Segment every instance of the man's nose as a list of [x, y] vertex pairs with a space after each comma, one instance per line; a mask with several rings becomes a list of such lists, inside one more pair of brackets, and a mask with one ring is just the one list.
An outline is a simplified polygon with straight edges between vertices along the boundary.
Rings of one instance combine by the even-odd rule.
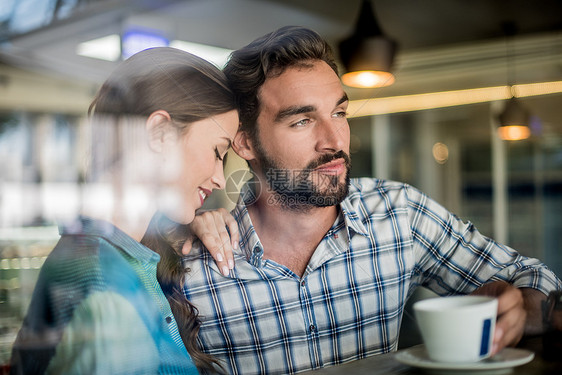
[[349, 127], [347, 121], [337, 120], [331, 118], [321, 122], [321, 126], [317, 127], [317, 151], [322, 152], [330, 151], [335, 152], [342, 150], [347, 151], [349, 144]]

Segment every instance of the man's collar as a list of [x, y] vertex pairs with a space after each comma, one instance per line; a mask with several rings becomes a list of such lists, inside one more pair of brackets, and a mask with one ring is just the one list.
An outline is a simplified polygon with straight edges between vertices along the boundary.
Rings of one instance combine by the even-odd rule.
[[346, 226], [352, 230], [356, 233], [367, 237], [369, 236], [368, 231], [363, 222], [360, 218], [352, 203], [352, 199], [348, 196], [341, 202], [340, 206], [345, 218]]
[[260, 268], [263, 258], [263, 247], [256, 232], [248, 211], [248, 207], [244, 199], [244, 189], [247, 189], [245, 184], [237, 204], [235, 208], [232, 212], [232, 214], [238, 223], [240, 236], [240, 245], [239, 249], [243, 252], [247, 260], [256, 267]]
[[[252, 204], [255, 198], [252, 194], [249, 186], [246, 183], [242, 188], [237, 204], [232, 213], [239, 225], [239, 230], [241, 239], [240, 244], [240, 248], [250, 263], [257, 267], [261, 265], [263, 254], [263, 247], [256, 232], [248, 211], [248, 205]], [[350, 230], [363, 236], [369, 236], [368, 231], [360, 218], [349, 195], [340, 204], [341, 211], [344, 216], [346, 227]]]

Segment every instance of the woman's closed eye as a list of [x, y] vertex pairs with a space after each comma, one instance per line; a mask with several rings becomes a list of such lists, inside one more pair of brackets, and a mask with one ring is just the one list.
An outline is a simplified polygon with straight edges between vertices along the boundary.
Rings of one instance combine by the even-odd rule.
[[221, 156], [220, 152], [219, 152], [217, 147], [215, 147], [215, 153], [216, 157], [218, 160], [223, 161], [224, 157], [225, 156]]

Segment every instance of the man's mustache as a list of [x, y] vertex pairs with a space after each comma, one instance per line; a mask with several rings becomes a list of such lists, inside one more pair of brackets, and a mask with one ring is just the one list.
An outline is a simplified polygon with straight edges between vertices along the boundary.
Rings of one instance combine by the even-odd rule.
[[309, 170], [313, 170], [322, 165], [338, 159], [343, 159], [345, 162], [346, 168], [350, 169], [351, 163], [350, 158], [348, 154], [341, 150], [337, 152], [332, 154], [325, 154], [321, 156], [317, 159], [309, 163], [309, 164], [305, 169]]

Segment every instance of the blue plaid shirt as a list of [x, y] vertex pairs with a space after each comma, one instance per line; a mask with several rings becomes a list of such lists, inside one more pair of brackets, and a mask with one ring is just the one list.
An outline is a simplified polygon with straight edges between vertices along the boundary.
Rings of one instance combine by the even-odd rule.
[[222, 360], [231, 374], [287, 374], [334, 365], [396, 350], [400, 324], [406, 300], [416, 287], [422, 285], [441, 295], [466, 294], [490, 280], [505, 280], [519, 287], [532, 287], [547, 293], [562, 286], [560, 280], [538, 260], [524, 257], [513, 250], [481, 235], [470, 223], [464, 223], [418, 190], [405, 184], [365, 178], [352, 180], [347, 198], [341, 203], [339, 216], [314, 253], [302, 278], [286, 267], [263, 257], [264, 251], [244, 203], [240, 201], [233, 213], [239, 224], [241, 239], [240, 247], [235, 256], [236, 267], [227, 278], [222, 276], [208, 252], [199, 248], [194, 259], [186, 260], [187, 276], [184, 293], [199, 309], [203, 322], [199, 336], [202, 349]]

